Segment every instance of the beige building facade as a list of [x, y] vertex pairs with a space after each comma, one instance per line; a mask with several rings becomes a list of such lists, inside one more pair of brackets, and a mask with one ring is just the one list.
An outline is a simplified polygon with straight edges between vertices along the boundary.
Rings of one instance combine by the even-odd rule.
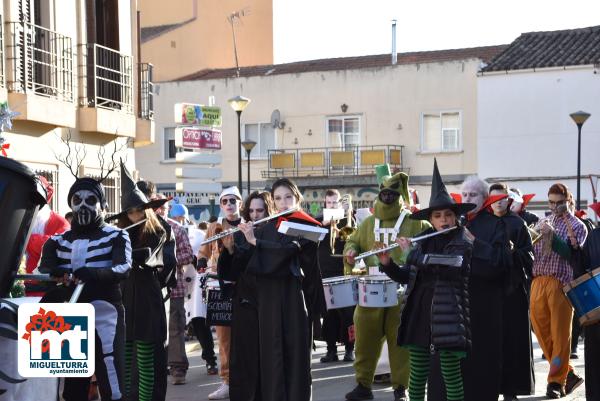
[[158, 82], [173, 80], [206, 68], [228, 68], [236, 65], [232, 27], [235, 33], [238, 65], [243, 66], [273, 64], [273, 9], [272, 0], [172, 0], [167, 6], [163, 0], [144, 0], [140, 2], [141, 34], [141, 51], [143, 58], [154, 64], [154, 80]]
[[[156, 102], [156, 119], [157, 139], [154, 144], [136, 151], [136, 161], [142, 177], [157, 182], [162, 191], [171, 192], [175, 189], [175, 153], [181, 150], [174, 147], [173, 104], [183, 102], [207, 104], [210, 98], [222, 109], [223, 121], [222, 133], [223, 185], [238, 184], [237, 117], [226, 101], [239, 94], [252, 101], [242, 113], [242, 140], [249, 139], [257, 142], [250, 159], [252, 189], [262, 189], [279, 176], [291, 177], [300, 185], [309, 204], [319, 204], [323, 199], [324, 190], [330, 187], [352, 194], [356, 207], [369, 206], [377, 193], [374, 166], [381, 163], [390, 163], [394, 171], [405, 171], [411, 175], [411, 182], [425, 201], [429, 196], [429, 184], [435, 156], [446, 179], [456, 183], [477, 171], [477, 74], [482, 62], [490, 59], [505, 47], [496, 47], [399, 54], [397, 64], [392, 66], [388, 55], [310, 61], [297, 63], [243, 68], [239, 79], [234, 69], [201, 71], [188, 79], [160, 84], [160, 93]], [[195, 199], [189, 205], [201, 209], [208, 205], [209, 194], [184, 194], [185, 198]], [[243, 181], [246, 186], [247, 160], [243, 156]]]
[[[12, 129], [2, 135], [10, 147], [7, 151], [8, 156], [26, 164], [49, 180], [56, 187], [52, 208], [64, 215], [69, 209], [66, 200], [69, 187], [76, 180], [67, 167], [57, 160], [67, 155], [66, 140], [71, 143], [72, 155], [78, 148], [81, 165], [78, 171], [79, 176], [100, 176], [102, 163], [106, 167], [112, 161], [124, 160], [131, 170], [135, 167], [133, 147], [146, 145], [153, 141], [154, 132], [151, 66], [137, 59], [137, 0], [116, 0], [101, 2], [90, 0], [4, 0], [0, 2], [2, 12], [0, 101], [7, 101], [10, 109], [21, 114], [14, 118]], [[120, 188], [118, 169], [105, 181], [110, 213], [119, 212]]]

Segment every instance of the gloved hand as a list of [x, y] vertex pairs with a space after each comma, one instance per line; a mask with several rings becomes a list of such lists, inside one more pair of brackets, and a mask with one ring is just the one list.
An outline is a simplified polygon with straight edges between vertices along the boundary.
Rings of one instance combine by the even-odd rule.
[[97, 273], [94, 268], [83, 267], [74, 271], [74, 276], [78, 279], [84, 282], [88, 282], [99, 279]]

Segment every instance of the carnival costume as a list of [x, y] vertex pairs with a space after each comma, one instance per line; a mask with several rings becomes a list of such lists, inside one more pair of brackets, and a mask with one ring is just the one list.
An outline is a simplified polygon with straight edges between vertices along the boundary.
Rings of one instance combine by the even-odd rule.
[[[174, 285], [176, 263], [175, 252], [175, 243], [170, 226], [161, 217], [159, 221], [162, 229], [155, 232], [145, 232], [145, 222], [128, 229], [134, 250], [133, 263], [129, 277], [122, 283], [123, 299], [126, 315], [125, 370], [124, 391], [128, 400], [164, 400], [166, 395], [167, 375], [167, 359], [165, 345], [167, 334], [166, 314], [161, 290], [169, 281]], [[156, 208], [165, 203], [167, 199], [160, 199], [149, 201], [136, 185], [129, 172], [122, 163], [121, 173], [121, 213], [110, 218], [119, 220], [119, 225], [127, 225], [131, 223], [127, 218], [127, 211], [133, 209], [141, 209]], [[142, 248], [149, 248], [149, 252], [142, 252]]]
[[[357, 306], [354, 314], [355, 336], [355, 358], [354, 366], [356, 373], [357, 388], [345, 396], [348, 400], [367, 399], [372, 398], [371, 387], [377, 363], [384, 342], [387, 341], [388, 347], [392, 387], [402, 394], [408, 385], [409, 370], [408, 352], [397, 345], [396, 340], [397, 331], [400, 321], [401, 305], [384, 308], [370, 308]], [[404, 200], [409, 199], [408, 176], [404, 173], [398, 173], [394, 175], [382, 178], [379, 196], [375, 203], [373, 215], [366, 218], [359, 226], [357, 230], [348, 240], [344, 249], [344, 255], [350, 250], [360, 253], [373, 249], [376, 241], [390, 245], [398, 236], [411, 237], [430, 227], [427, 222], [408, 219], [411, 214], [404, 206]], [[391, 252], [391, 256], [395, 263], [404, 264], [405, 256], [398, 247]], [[373, 256], [365, 260], [367, 266], [378, 266], [377, 257]], [[382, 201], [382, 196], [396, 196], [392, 203], [387, 204]], [[352, 273], [352, 266], [345, 261], [344, 273], [348, 275]]]
[[[124, 324], [124, 312], [119, 284], [130, 272], [132, 252], [129, 237], [126, 231], [107, 225], [103, 220], [102, 212], [107, 206], [104, 189], [101, 183], [91, 178], [78, 178], [68, 192], [68, 202], [74, 214], [71, 230], [49, 238], [44, 245], [39, 271], [61, 278], [66, 274], [71, 273], [85, 284], [78, 302], [91, 303], [95, 309], [96, 345], [96, 375], [102, 400], [120, 400], [123, 396], [122, 378], [123, 374], [125, 329]], [[78, 401], [87, 399], [90, 378], [65, 378], [63, 397], [67, 401]], [[46, 300], [50, 300], [59, 292], [63, 298], [66, 292], [72, 291], [72, 286], [67, 289], [63, 287], [46, 295]]]
[[[452, 231], [420, 242], [408, 253], [406, 266], [400, 266], [392, 261], [381, 268], [392, 279], [403, 284], [408, 284], [398, 335], [398, 345], [410, 350], [410, 374], [409, 393], [411, 401], [424, 401], [425, 387], [429, 375], [431, 354], [439, 353], [448, 400], [463, 400], [463, 391], [460, 362], [470, 347], [470, 329], [468, 283], [471, 257], [473, 245], [464, 228], [460, 227]], [[474, 208], [475, 204], [456, 204], [449, 195], [439, 173], [435, 161], [429, 208], [421, 210], [410, 216], [412, 220], [425, 220], [430, 219], [432, 211], [450, 209], [455, 213], [456, 218]], [[434, 233], [436, 229], [430, 228], [424, 234]]]

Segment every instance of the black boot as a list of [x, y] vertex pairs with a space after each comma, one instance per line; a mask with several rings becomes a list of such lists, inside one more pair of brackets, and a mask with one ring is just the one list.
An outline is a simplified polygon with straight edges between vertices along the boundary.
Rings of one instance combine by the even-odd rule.
[[371, 389], [366, 387], [359, 383], [358, 383], [356, 387], [350, 392], [346, 394], [346, 400], [352, 401], [356, 401], [369, 400], [374, 398]]
[[353, 350], [349, 349], [347, 349], [343, 358], [343, 361], [346, 362], [353, 362], [355, 359]]
[[336, 351], [330, 351], [328, 350], [325, 356], [323, 356], [320, 360], [320, 362], [325, 363], [329, 363], [339, 361], [339, 358]]
[[398, 388], [394, 389], [394, 401], [407, 401], [407, 396], [405, 387], [401, 385], [399, 385]]

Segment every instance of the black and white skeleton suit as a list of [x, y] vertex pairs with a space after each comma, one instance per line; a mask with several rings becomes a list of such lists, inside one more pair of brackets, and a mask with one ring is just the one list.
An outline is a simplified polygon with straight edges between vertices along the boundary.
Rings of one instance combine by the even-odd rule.
[[[51, 237], [44, 245], [39, 270], [58, 277], [71, 273], [86, 284], [77, 302], [93, 304], [95, 311], [96, 342], [95, 351], [95, 372], [102, 400], [121, 400], [124, 359], [124, 342], [125, 338], [124, 311], [119, 283], [127, 276], [131, 267], [131, 246], [128, 232], [104, 223], [101, 212], [106, 206], [103, 186], [97, 181], [91, 178], [81, 178], [74, 183], [68, 194], [68, 201], [74, 213], [74, 218], [71, 230]], [[90, 378], [66, 378], [63, 393], [65, 401], [87, 400]], [[61, 290], [63, 297], [73, 290], [74, 286], [70, 286], [68, 290]], [[45, 298], [52, 302], [52, 291]]]

